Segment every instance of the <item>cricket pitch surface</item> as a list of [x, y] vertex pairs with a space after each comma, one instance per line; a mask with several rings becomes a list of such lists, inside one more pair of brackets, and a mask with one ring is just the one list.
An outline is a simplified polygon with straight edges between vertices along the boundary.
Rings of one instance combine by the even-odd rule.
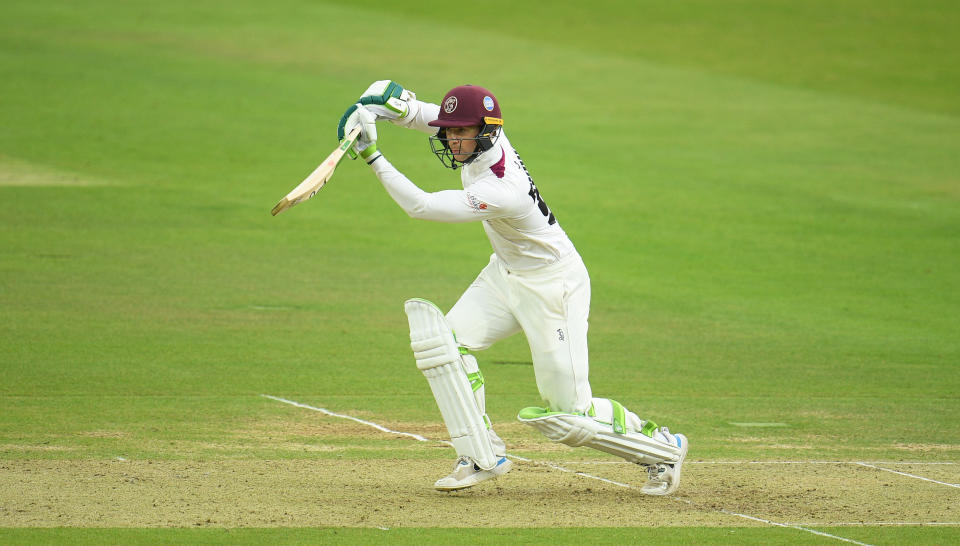
[[[650, 497], [639, 493], [646, 474], [638, 467], [615, 459], [573, 460], [587, 452], [545, 443], [541, 446], [520, 444], [512, 473], [461, 492], [445, 493], [433, 490], [432, 482], [448, 472], [454, 458], [452, 449], [437, 441], [395, 437], [399, 449], [419, 451], [424, 457], [366, 458], [314, 445], [314, 456], [273, 460], [238, 458], [195, 460], [108, 460], [18, 459], [0, 461], [0, 527], [377, 527], [533, 527], [762, 526], [819, 527], [899, 525], [958, 525], [960, 516], [957, 499], [960, 466], [954, 462], [925, 463], [861, 461], [711, 461], [688, 458], [679, 492], [670, 497]], [[337, 425], [324, 417], [316, 432], [337, 428], [339, 437], [355, 435], [358, 441], [392, 434], [353, 423]], [[410, 428], [438, 439], [435, 425]], [[565, 448], [571, 459], [558, 458], [557, 448]], [[536, 459], [536, 447], [542, 447], [543, 459]]]
[[[432, 481], [447, 471], [446, 465], [405, 460], [360, 461], [310, 460], [265, 461], [237, 460], [200, 462], [168, 461], [5, 461], [0, 466], [0, 527], [195, 527], [345, 526], [350, 527], [454, 527], [464, 525], [463, 512], [471, 510], [470, 527], [590, 526], [742, 526], [774, 524], [808, 526], [942, 524], [960, 521], [955, 488], [853, 463], [720, 463], [689, 461], [680, 492], [672, 497], [647, 497], [638, 491], [643, 476], [640, 470], [626, 463], [557, 465], [629, 485], [631, 489], [537, 463], [519, 462], [508, 476], [460, 492], [442, 493], [432, 489]], [[960, 469], [956, 464], [926, 465], [894, 463], [885, 468], [946, 483], [960, 482]]]

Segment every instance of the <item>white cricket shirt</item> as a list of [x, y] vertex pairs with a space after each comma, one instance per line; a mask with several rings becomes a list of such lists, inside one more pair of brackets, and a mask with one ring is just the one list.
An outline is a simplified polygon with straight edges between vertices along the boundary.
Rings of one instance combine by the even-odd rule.
[[[495, 253], [508, 270], [524, 271], [536, 269], [552, 264], [576, 251], [575, 247], [541, 198], [538, 190], [502, 129], [492, 148], [461, 168], [462, 190], [446, 190], [430, 193], [424, 191], [414, 184], [383, 157], [372, 164], [372, 168], [389, 194], [408, 215], [415, 218], [444, 222], [481, 221]], [[412, 100], [408, 117], [393, 123], [433, 135], [439, 130], [427, 124], [439, 116], [439, 105]]]

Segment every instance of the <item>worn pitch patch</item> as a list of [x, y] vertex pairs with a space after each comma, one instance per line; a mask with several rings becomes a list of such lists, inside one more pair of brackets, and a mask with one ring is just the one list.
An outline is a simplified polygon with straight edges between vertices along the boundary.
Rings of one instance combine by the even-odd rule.
[[91, 186], [113, 185], [107, 181], [69, 171], [61, 170], [12, 158], [7, 156], [0, 155], [0, 186], [38, 187]]

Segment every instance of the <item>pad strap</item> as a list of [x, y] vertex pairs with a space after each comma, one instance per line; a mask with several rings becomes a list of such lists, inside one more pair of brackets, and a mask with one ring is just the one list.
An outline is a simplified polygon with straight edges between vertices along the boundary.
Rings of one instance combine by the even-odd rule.
[[612, 427], [614, 432], [618, 434], [624, 434], [626, 430], [625, 422], [626, 418], [625, 414], [625, 410], [622, 404], [614, 400], [611, 400], [613, 408], [613, 420]]
[[574, 447], [585, 446], [615, 455], [638, 464], [677, 463], [683, 455], [680, 446], [670, 444], [654, 439], [647, 434], [627, 431], [623, 433], [614, 432], [609, 424], [602, 423], [586, 415], [560, 412], [552, 412], [545, 408], [529, 407], [520, 411], [518, 415], [519, 420], [537, 429], [551, 440]]
[[484, 386], [484, 379], [482, 374], [479, 370], [473, 373], [467, 374], [467, 378], [471, 385], [473, 391], [475, 392]]

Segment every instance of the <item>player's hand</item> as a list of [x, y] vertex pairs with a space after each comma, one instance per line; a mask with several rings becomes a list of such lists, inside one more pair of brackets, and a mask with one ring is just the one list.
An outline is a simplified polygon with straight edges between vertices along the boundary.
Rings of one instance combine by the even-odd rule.
[[409, 112], [409, 106], [408, 101], [415, 99], [416, 95], [412, 91], [405, 89], [399, 84], [390, 80], [379, 80], [370, 85], [362, 95], [359, 102], [367, 107], [371, 112], [375, 114], [378, 121], [383, 119], [392, 120], [405, 118]]
[[376, 115], [371, 112], [368, 108], [358, 103], [354, 112], [347, 121], [348, 131], [352, 131], [355, 127], [359, 126], [361, 131], [355, 143], [353, 148], [359, 155], [363, 159], [369, 164], [381, 156], [377, 146]]
[[345, 112], [341, 118], [338, 125], [337, 134], [338, 140], [341, 141], [357, 126], [361, 126], [361, 136], [354, 145], [348, 151], [348, 156], [352, 159], [357, 159], [358, 153], [367, 146], [359, 144], [361, 140], [365, 135], [367, 142], [376, 142], [377, 136], [375, 123], [376, 117], [359, 103], [350, 106]]
[[[358, 104], [366, 106], [369, 111], [374, 114], [377, 120], [392, 120], [404, 118], [409, 112], [409, 105], [407, 101], [415, 99], [415, 94], [396, 83], [389, 80], [383, 80], [372, 83], [361, 97]], [[353, 112], [357, 105], [352, 105], [343, 115], [338, 125], [338, 139], [342, 140], [345, 134], [350, 131], [346, 128], [347, 119]], [[351, 157], [356, 158], [352, 153]]]
[[[395, 82], [388, 80], [381, 80], [371, 84], [361, 97], [358, 103], [350, 106], [343, 115], [338, 123], [337, 136], [338, 140], [342, 140], [353, 127], [347, 128], [347, 123], [358, 107], [362, 105], [379, 120], [385, 119], [389, 120], [402, 119], [409, 113], [410, 109], [407, 101], [415, 99], [416, 95]], [[347, 154], [352, 159], [356, 159], [357, 155], [354, 149], [350, 149]]]

